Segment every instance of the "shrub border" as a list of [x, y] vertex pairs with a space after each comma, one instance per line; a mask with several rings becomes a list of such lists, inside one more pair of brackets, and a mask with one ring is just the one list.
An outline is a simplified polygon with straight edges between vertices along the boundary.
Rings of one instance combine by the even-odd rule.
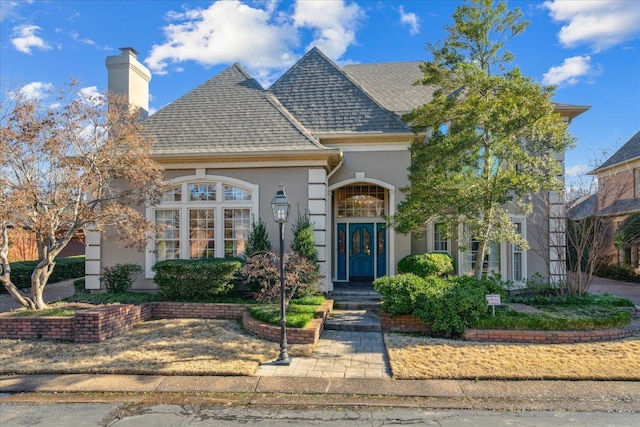
[[[640, 332], [640, 322], [634, 321], [631, 325], [619, 328], [583, 331], [547, 331], [525, 330], [492, 330], [466, 329], [461, 336], [465, 341], [482, 342], [534, 343], [542, 344], [592, 342], [619, 340]], [[430, 327], [412, 315], [399, 315], [392, 317], [385, 313], [380, 313], [380, 319], [383, 332], [425, 333], [430, 331]]]
[[[139, 305], [125, 304], [109, 305], [76, 313], [73, 317], [40, 317], [36, 316], [14, 317], [0, 316], [0, 339], [41, 339], [66, 340], [81, 343], [101, 342], [127, 331], [139, 323], [155, 318], [173, 319], [177, 318], [226, 319], [242, 319], [246, 330], [267, 340], [280, 341], [280, 326], [266, 325], [252, 318], [244, 304], [196, 303], [170, 302], [149, 302]], [[333, 308], [333, 300], [326, 300], [316, 311], [315, 319], [305, 328], [287, 328], [289, 344], [313, 344], [317, 342], [327, 316]]]

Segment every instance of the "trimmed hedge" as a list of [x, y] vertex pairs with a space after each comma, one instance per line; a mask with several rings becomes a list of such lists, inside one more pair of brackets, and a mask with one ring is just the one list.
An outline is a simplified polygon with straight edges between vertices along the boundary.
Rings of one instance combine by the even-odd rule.
[[[50, 277], [47, 283], [54, 283], [66, 280], [83, 277], [85, 274], [85, 256], [78, 256], [76, 257], [60, 258], [55, 260], [56, 264]], [[21, 261], [10, 263], [11, 271], [11, 279], [15, 286], [21, 289], [26, 289], [31, 287], [31, 276], [39, 261]], [[6, 292], [5, 287], [1, 287], [1, 292]]]
[[422, 254], [414, 254], [406, 256], [398, 262], [398, 273], [411, 273], [424, 278], [431, 276], [436, 276], [440, 277], [452, 275], [454, 272], [454, 268], [453, 259], [448, 254], [440, 253], [426, 253]]
[[235, 276], [242, 264], [239, 258], [214, 258], [212, 259], [181, 259], [167, 260], [156, 263], [153, 267], [155, 274], [154, 281], [158, 286], [158, 293], [162, 299], [172, 301], [188, 301], [201, 302], [213, 297], [227, 294], [233, 289]]
[[504, 296], [504, 290], [495, 280], [487, 279], [478, 281], [473, 278], [464, 276], [460, 277], [440, 278], [434, 276], [423, 278], [413, 274], [401, 274], [393, 277], [383, 277], [375, 280], [373, 284], [375, 289], [383, 296], [382, 311], [392, 316], [404, 314], [412, 314], [431, 326], [433, 333], [445, 336], [456, 336], [461, 334], [466, 328], [471, 326], [487, 313], [488, 306], [485, 294], [498, 293]]

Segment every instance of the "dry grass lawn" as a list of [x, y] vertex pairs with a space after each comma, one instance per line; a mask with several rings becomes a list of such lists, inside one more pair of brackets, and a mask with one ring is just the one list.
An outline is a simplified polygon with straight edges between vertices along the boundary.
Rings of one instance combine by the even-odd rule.
[[394, 379], [498, 379], [515, 380], [538, 379], [587, 380], [640, 380], [640, 335], [620, 341], [572, 344], [541, 344], [477, 343], [393, 334], [385, 334], [385, 341]]
[[[278, 343], [263, 340], [244, 331], [238, 322], [224, 320], [176, 319], [142, 322], [129, 331], [101, 343], [79, 344], [66, 342], [26, 340], [0, 340], [0, 374], [73, 373], [163, 374], [168, 375], [253, 375], [260, 362], [276, 359], [279, 353]], [[308, 355], [311, 351], [309, 346], [292, 346], [290, 355]]]

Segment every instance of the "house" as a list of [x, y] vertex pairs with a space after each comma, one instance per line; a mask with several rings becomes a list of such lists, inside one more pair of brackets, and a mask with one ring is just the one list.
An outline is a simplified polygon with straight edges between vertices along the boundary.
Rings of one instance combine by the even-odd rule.
[[625, 264], [631, 265], [637, 272], [640, 267], [640, 247], [636, 246], [626, 248], [619, 250], [613, 245], [613, 237], [622, 222], [632, 214], [640, 212], [640, 130], [609, 158], [591, 173], [597, 177], [598, 187], [596, 193], [573, 208], [573, 216], [578, 218], [590, 215], [597, 215], [605, 219], [607, 226], [603, 227], [603, 262], [620, 265]]
[[[397, 262], [407, 254], [431, 251], [447, 252], [456, 259], [460, 274], [469, 271], [474, 263], [473, 252], [460, 252], [455, 239], [446, 239], [437, 224], [429, 224], [425, 239], [401, 234], [386, 226], [385, 217], [393, 215], [403, 196], [399, 189], [408, 185], [409, 147], [415, 135], [399, 116], [431, 100], [431, 88], [413, 84], [421, 77], [420, 61], [382, 64], [354, 64], [341, 68], [314, 47], [265, 91], [240, 65], [234, 64], [146, 119], [145, 126], [156, 138], [152, 156], [165, 168], [172, 187], [157, 206], [146, 210], [147, 218], [166, 227], [144, 254], [123, 249], [94, 233], [87, 236], [87, 289], [99, 289], [101, 268], [118, 263], [135, 262], [144, 266], [145, 275], [134, 284], [136, 289], [154, 289], [152, 265], [159, 260], [175, 258], [222, 257], [242, 254], [253, 218], [263, 218], [267, 223], [272, 242], [277, 242], [278, 228], [271, 218], [270, 202], [280, 184], [284, 184], [292, 207], [292, 218], [307, 211], [313, 226], [323, 280], [322, 291], [332, 291], [334, 283], [367, 280], [395, 274]], [[123, 47], [122, 55], [107, 57], [110, 91], [124, 94], [147, 115], [150, 72], [137, 60], [135, 50]], [[521, 280], [534, 271], [550, 277], [553, 267], [532, 250], [524, 251], [505, 243], [495, 243], [488, 260], [491, 269], [506, 278]], [[588, 107], [557, 104], [558, 110], [568, 121], [585, 111]], [[526, 235], [529, 219], [514, 217], [514, 224]]]

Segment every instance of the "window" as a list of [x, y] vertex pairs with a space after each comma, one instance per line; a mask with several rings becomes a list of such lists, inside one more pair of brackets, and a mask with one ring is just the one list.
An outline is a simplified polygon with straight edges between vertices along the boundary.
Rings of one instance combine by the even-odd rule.
[[149, 210], [148, 218], [164, 228], [156, 237], [153, 248], [149, 251], [147, 274], [151, 275], [151, 267], [155, 262], [170, 259], [191, 259], [238, 256], [244, 253], [251, 224], [251, 217], [258, 214], [258, 186], [228, 178], [230, 182], [226, 182], [219, 178], [209, 176], [189, 179], [184, 178], [173, 187], [164, 193], [158, 206]]
[[435, 223], [433, 227], [434, 227], [433, 240], [433, 252], [439, 252], [448, 253], [449, 247], [449, 242], [446, 236], [446, 228], [445, 230], [446, 224], [444, 223]]
[[[520, 281], [524, 278], [523, 267], [523, 255], [522, 248], [517, 245], [513, 245], [512, 262], [512, 277], [514, 281]], [[516, 234], [522, 236], [522, 222], [515, 222], [514, 225]]]
[[[483, 271], [486, 274], [501, 274], [501, 245], [497, 242], [490, 242], [487, 248], [484, 260]], [[471, 239], [468, 246], [469, 248], [467, 251], [462, 253], [461, 274], [466, 275], [473, 275], [475, 270], [477, 259], [479, 246], [479, 242], [475, 239]], [[468, 229], [466, 225], [464, 227], [464, 236], [468, 236]]]
[[385, 215], [385, 192], [384, 188], [374, 185], [352, 185], [338, 189], [336, 197], [338, 209], [338, 217], [380, 217]]

